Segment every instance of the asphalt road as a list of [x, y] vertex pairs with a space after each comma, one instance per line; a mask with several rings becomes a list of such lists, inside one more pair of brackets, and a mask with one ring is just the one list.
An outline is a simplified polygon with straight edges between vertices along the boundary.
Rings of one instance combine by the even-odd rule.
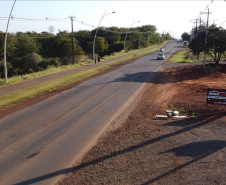
[[[0, 117], [0, 181], [2, 185], [19, 184], [54, 184], [66, 170], [70, 170], [73, 164], [82, 154], [88, 150], [106, 128], [120, 113], [124, 108], [128, 107], [133, 100], [144, 87], [147, 81], [151, 82], [150, 79], [154, 79], [157, 71], [164, 62], [164, 60], [156, 60], [158, 52], [140, 58], [134, 62], [117, 69], [97, 78], [87, 81], [73, 88], [34, 105], [2, 119]], [[166, 60], [173, 53], [181, 49], [180, 45], [175, 42], [170, 42], [165, 47]]]

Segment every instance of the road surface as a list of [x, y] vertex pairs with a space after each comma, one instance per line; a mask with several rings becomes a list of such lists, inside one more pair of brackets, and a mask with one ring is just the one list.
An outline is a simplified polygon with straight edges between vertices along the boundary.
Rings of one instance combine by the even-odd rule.
[[[70, 171], [74, 162], [85, 152], [87, 151], [111, 122], [119, 115], [121, 110], [129, 106], [131, 102], [144, 87], [147, 82], [150, 83], [154, 80], [156, 72], [164, 62], [164, 60], [156, 60], [158, 52], [140, 58], [134, 62], [117, 69], [97, 78], [89, 80], [73, 88], [34, 105], [2, 119], [0, 117], [0, 181], [2, 185], [19, 184], [54, 184], [66, 170]], [[181, 49], [176, 42], [171, 42], [166, 45], [165, 50], [166, 60], [175, 52]]]

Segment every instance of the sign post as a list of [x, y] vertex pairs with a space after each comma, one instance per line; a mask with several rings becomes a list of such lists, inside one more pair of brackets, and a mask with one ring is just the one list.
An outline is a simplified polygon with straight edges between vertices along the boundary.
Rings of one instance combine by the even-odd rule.
[[226, 105], [226, 90], [220, 89], [208, 89], [207, 94], [207, 104], [215, 104], [222, 105]]

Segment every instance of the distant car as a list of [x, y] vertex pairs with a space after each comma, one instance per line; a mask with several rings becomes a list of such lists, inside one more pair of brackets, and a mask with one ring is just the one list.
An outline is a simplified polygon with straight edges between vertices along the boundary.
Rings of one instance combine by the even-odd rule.
[[164, 48], [160, 48], [159, 51], [159, 52], [163, 52], [164, 50]]
[[165, 55], [163, 54], [158, 54], [157, 59], [158, 60], [164, 60], [165, 59]]

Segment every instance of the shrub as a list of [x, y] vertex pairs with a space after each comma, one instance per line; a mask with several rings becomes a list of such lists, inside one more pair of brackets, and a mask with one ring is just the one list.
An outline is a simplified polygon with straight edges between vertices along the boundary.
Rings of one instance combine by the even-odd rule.
[[42, 69], [46, 69], [50, 66], [53, 66], [58, 67], [62, 64], [61, 63], [59, 59], [60, 58], [47, 58], [49, 59], [44, 59], [39, 63], [39, 67], [44, 68]]
[[50, 58], [50, 64], [56, 67], [59, 67], [61, 64], [60, 60], [58, 59], [60, 58]]
[[115, 42], [109, 46], [108, 49], [107, 54], [112, 54], [110, 53], [118, 52], [124, 49], [124, 44], [119, 42]]
[[187, 52], [186, 52], [184, 57], [185, 59], [189, 59], [196, 60], [196, 56], [191, 53], [193, 52], [189, 51]]
[[24, 66], [23, 67], [27, 69], [25, 70], [29, 73], [31, 72], [38, 71], [39, 69], [38, 64], [42, 61], [42, 57], [36, 53], [32, 53], [27, 55], [23, 57], [22, 58], [23, 64]]
[[208, 74], [218, 72], [221, 68], [221, 66], [215, 65], [216, 66], [207, 65], [203, 70], [204, 72]]
[[[4, 62], [2, 61], [0, 61], [0, 78], [4, 78], [5, 76]], [[11, 77], [13, 72], [13, 68], [11, 64], [12, 63], [7, 62], [6, 66], [7, 64], [7, 73], [8, 77]]]

